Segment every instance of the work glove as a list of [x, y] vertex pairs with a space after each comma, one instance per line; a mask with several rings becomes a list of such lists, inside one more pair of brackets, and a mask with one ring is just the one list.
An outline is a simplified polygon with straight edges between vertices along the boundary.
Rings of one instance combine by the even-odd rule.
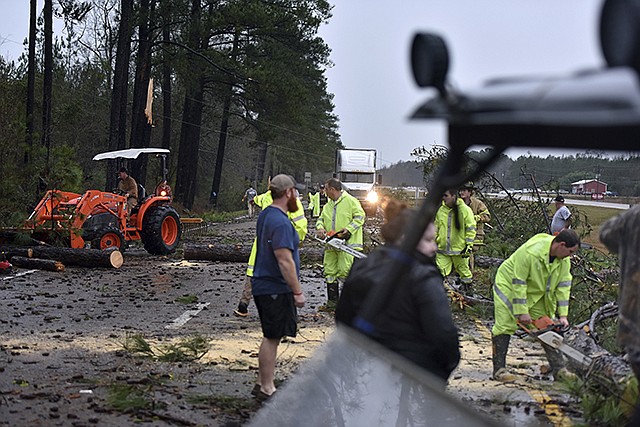
[[344, 229], [336, 233], [336, 237], [337, 237], [346, 241], [347, 240], [351, 237], [351, 233], [348, 230]]
[[463, 257], [469, 257], [471, 254], [473, 249], [473, 245], [467, 245], [463, 251], [462, 254]]

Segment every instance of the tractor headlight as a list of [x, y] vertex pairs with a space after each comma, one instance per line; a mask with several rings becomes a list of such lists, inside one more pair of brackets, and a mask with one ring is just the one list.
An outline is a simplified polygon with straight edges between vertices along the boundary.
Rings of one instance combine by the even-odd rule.
[[378, 202], [378, 196], [377, 192], [372, 190], [367, 194], [366, 201], [370, 203], [375, 204]]

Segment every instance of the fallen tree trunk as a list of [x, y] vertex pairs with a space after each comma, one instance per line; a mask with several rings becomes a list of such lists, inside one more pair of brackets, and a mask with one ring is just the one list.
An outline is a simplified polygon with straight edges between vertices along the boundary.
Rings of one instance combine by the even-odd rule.
[[629, 377], [633, 375], [632, 367], [620, 356], [612, 355], [605, 349], [601, 347], [581, 328], [573, 328], [564, 334], [564, 342], [571, 347], [592, 358], [592, 363], [588, 368], [581, 365], [568, 357], [569, 368], [586, 376], [595, 374], [602, 378], [613, 380], [613, 384], [625, 386]]
[[[187, 260], [204, 260], [226, 262], [231, 262], [246, 263], [250, 255], [251, 247], [247, 245], [235, 244], [226, 244], [216, 243], [214, 244], [185, 244], [183, 248], [184, 249], [183, 258]], [[308, 244], [304, 243], [299, 249], [301, 263], [323, 262], [324, 248], [321, 244]], [[504, 260], [500, 258], [496, 258], [484, 256], [476, 256], [476, 266], [484, 268], [500, 265]]]
[[[185, 244], [183, 250], [183, 257], [187, 260], [204, 260], [226, 262], [230, 262], [247, 263], [250, 255], [251, 247], [246, 245], [242, 245], [220, 244], [216, 243], [207, 245]], [[322, 262], [323, 258], [324, 250], [321, 246], [313, 246], [303, 246], [299, 248], [300, 258], [302, 263], [317, 262]]]
[[11, 258], [11, 262], [14, 266], [23, 268], [45, 270], [49, 271], [62, 272], [65, 268], [64, 264], [58, 261], [54, 260], [47, 259], [31, 258], [19, 256], [14, 256]]
[[183, 258], [187, 260], [203, 260], [245, 263], [248, 261], [250, 253], [250, 247], [246, 247], [242, 245], [222, 244], [209, 244], [205, 245], [185, 244], [183, 248]]
[[0, 252], [2, 252], [8, 260], [15, 256], [30, 257], [30, 247], [7, 246], [0, 246]]
[[17, 256], [28, 258], [37, 258], [45, 260], [54, 260], [62, 262], [65, 266], [98, 267], [120, 268], [123, 263], [123, 257], [121, 252], [114, 248], [105, 250], [94, 249], [53, 247], [51, 246], [17, 247], [9, 246], [2, 246], [0, 249], [10, 261]]
[[102, 267], [119, 268], [123, 263], [123, 257], [121, 252], [115, 248], [104, 250], [79, 248], [81, 249], [41, 246], [29, 248], [33, 258], [52, 259], [63, 262], [67, 266], [71, 265], [85, 267]]

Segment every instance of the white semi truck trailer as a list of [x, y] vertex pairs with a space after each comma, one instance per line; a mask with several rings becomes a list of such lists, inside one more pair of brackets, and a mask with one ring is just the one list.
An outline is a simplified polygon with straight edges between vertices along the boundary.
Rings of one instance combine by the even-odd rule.
[[376, 214], [379, 202], [378, 192], [376, 186], [380, 184], [380, 178], [377, 174], [376, 167], [376, 149], [365, 149], [345, 148], [336, 150], [336, 156], [335, 177], [341, 181], [344, 189], [359, 200], [368, 216], [373, 216]]

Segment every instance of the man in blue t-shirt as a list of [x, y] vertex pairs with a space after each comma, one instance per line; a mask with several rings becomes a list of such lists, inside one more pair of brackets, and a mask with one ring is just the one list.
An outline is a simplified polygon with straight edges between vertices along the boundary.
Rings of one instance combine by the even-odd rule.
[[297, 328], [297, 307], [304, 307], [305, 299], [299, 279], [300, 264], [298, 251], [299, 237], [286, 213], [298, 210], [297, 201], [297, 190], [305, 188], [298, 185], [291, 176], [280, 174], [271, 179], [270, 187], [273, 203], [260, 213], [257, 223], [257, 251], [252, 284], [252, 291], [260, 319], [263, 335], [258, 357], [259, 370], [257, 383], [252, 392], [259, 400], [267, 400], [275, 391], [274, 377], [277, 348], [283, 336], [295, 337]]

